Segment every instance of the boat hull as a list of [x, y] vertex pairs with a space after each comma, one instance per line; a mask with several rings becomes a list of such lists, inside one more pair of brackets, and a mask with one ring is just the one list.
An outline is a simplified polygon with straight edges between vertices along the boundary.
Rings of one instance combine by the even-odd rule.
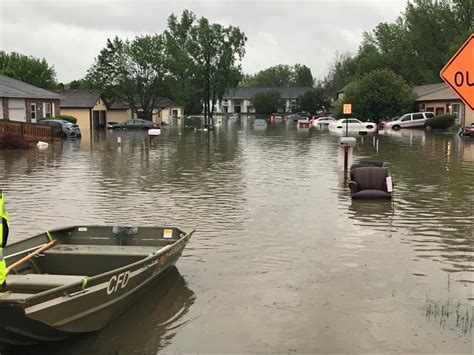
[[116, 317], [150, 287], [154, 285], [165, 272], [176, 263], [189, 239], [192, 234], [187, 234], [172, 244], [164, 248], [158, 248], [157, 252], [129, 265], [92, 277], [88, 278], [85, 285], [81, 282], [63, 286], [22, 299], [17, 298], [9, 302], [5, 300], [0, 300], [0, 343], [14, 345], [28, 345], [43, 341], [54, 341], [63, 339], [74, 334], [100, 330]]

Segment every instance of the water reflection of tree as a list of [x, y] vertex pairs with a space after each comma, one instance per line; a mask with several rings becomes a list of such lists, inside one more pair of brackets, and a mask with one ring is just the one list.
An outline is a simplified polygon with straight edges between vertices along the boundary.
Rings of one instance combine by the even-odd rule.
[[[474, 202], [474, 192], [472, 182], [474, 178], [474, 166], [466, 167], [461, 156], [461, 150], [452, 134], [427, 134], [426, 139], [414, 143], [410, 137], [379, 137], [378, 153], [370, 139], [359, 146], [357, 153], [359, 159], [367, 158], [384, 160], [392, 173], [395, 184], [394, 197], [395, 205], [394, 226], [411, 230], [412, 240], [420, 256], [430, 257], [439, 256], [450, 262], [452, 271], [472, 271], [473, 251], [472, 247], [474, 242], [473, 230], [474, 226], [473, 208]], [[365, 223], [364, 217], [356, 213], [353, 217]]]
[[[125, 354], [138, 353], [142, 354], [157, 353], [169, 344], [180, 328], [188, 321], [187, 315], [195, 300], [195, 295], [188, 287], [187, 283], [176, 268], [172, 267], [158, 282], [105, 328], [100, 331], [88, 334], [78, 335], [61, 342], [41, 344], [41, 353], [84, 354], [88, 353], [109, 354]], [[28, 348], [10, 349], [11, 353], [38, 354], [38, 346], [33, 346]]]

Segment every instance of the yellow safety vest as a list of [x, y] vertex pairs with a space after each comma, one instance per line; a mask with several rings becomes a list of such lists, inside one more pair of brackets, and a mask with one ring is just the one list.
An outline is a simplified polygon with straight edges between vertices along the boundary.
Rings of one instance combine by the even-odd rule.
[[2, 193], [0, 197], [0, 286], [5, 282], [6, 274], [6, 265], [5, 261], [3, 257], [3, 247], [5, 247], [8, 235], [9, 229], [8, 213], [4, 209], [4, 198]]

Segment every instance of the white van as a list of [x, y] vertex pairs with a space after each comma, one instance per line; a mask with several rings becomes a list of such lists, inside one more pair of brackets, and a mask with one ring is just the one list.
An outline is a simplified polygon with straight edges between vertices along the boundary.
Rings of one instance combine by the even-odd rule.
[[390, 128], [395, 130], [399, 130], [401, 128], [406, 128], [423, 127], [427, 119], [435, 116], [433, 112], [417, 112], [415, 113], [408, 113], [403, 115], [392, 121], [384, 122], [383, 128]]

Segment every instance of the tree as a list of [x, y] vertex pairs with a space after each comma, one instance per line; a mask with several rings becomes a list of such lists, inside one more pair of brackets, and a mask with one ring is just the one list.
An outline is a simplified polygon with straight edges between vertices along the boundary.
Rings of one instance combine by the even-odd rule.
[[120, 39], [116, 37], [112, 40], [108, 39], [106, 47], [102, 49], [93, 66], [89, 70], [85, 80], [92, 82], [94, 86], [103, 89], [108, 97], [115, 101], [126, 101], [136, 114], [140, 108], [143, 112], [143, 117], [148, 120], [152, 119], [153, 110], [157, 108], [160, 101], [160, 96], [165, 96], [167, 92], [165, 85], [167, 72], [164, 57], [164, 41], [161, 35], [148, 36], [138, 36], [132, 41]]
[[257, 113], [262, 114], [267, 114], [277, 112], [279, 108], [283, 106], [283, 101], [281, 97], [280, 92], [276, 90], [271, 90], [259, 93], [258, 93], [253, 97], [252, 102], [254, 106]]
[[[415, 94], [411, 88], [402, 77], [387, 69], [383, 69], [374, 71], [363, 76], [352, 85], [345, 93], [344, 102], [352, 103], [353, 111], [353, 115], [364, 121], [369, 120], [377, 122], [384, 117], [392, 117], [411, 110], [413, 106], [415, 98]], [[336, 105], [334, 114], [338, 117], [342, 117], [341, 102]]]
[[290, 86], [293, 74], [292, 69], [289, 65], [276, 65], [260, 71], [254, 75], [249, 79], [249, 86], [254, 87], [279, 87]]
[[45, 59], [40, 59], [14, 52], [8, 53], [0, 50], [0, 74], [8, 76], [45, 89], [52, 89], [56, 87], [56, 74], [53, 66], [49, 66]]
[[168, 17], [168, 28], [164, 31], [165, 45], [166, 65], [169, 71], [168, 84], [172, 96], [175, 101], [184, 106], [185, 112], [190, 113], [197, 113], [202, 111], [202, 100], [203, 90], [197, 79], [197, 66], [193, 58], [192, 51], [194, 47], [192, 35], [191, 31], [195, 22], [196, 16], [191, 12], [185, 9], [179, 19], [173, 14]]
[[330, 99], [326, 95], [324, 88], [319, 86], [308, 91], [297, 99], [297, 110], [302, 111], [315, 113], [322, 110], [328, 110], [330, 107]]
[[312, 75], [311, 69], [305, 65], [297, 64], [295, 64], [293, 68], [293, 72], [292, 85], [290, 86], [302, 86], [300, 87], [309, 86], [313, 86], [314, 82], [314, 79]]
[[415, 0], [413, 3], [409, 2], [405, 10], [404, 19], [408, 44], [408, 57], [407, 65], [415, 68], [420, 77], [409, 80], [416, 84], [430, 83], [439, 81], [439, 72], [453, 54], [450, 50], [450, 45], [455, 38], [462, 33], [462, 25], [458, 19], [450, 4], [446, 1]]
[[196, 69], [197, 79], [203, 91], [204, 112], [206, 124], [213, 124], [212, 118], [214, 107], [218, 100], [222, 100], [225, 93], [229, 88], [237, 86], [241, 76], [241, 67], [240, 63], [245, 53], [245, 43], [247, 39], [244, 33], [237, 27], [232, 26], [224, 27], [219, 24], [210, 24], [206, 18], [200, 18], [196, 24], [191, 27], [191, 36], [192, 40], [190, 50]]
[[284, 65], [278, 65], [270, 67], [259, 72], [254, 75], [244, 75], [240, 85], [254, 87], [284, 87], [307, 86], [313, 86], [314, 80], [310, 68], [305, 65], [295, 64], [294, 66]]
[[72, 89], [93, 89], [95, 88], [92, 82], [91, 82], [86, 79], [77, 79], [79, 80], [74, 80], [69, 83], [69, 87]]
[[348, 53], [341, 54], [337, 53], [335, 58], [329, 69], [329, 71], [327, 75], [323, 81], [323, 86], [326, 92], [326, 95], [330, 97], [335, 97], [337, 92], [350, 82], [355, 77], [357, 70], [358, 59], [354, 57]]

